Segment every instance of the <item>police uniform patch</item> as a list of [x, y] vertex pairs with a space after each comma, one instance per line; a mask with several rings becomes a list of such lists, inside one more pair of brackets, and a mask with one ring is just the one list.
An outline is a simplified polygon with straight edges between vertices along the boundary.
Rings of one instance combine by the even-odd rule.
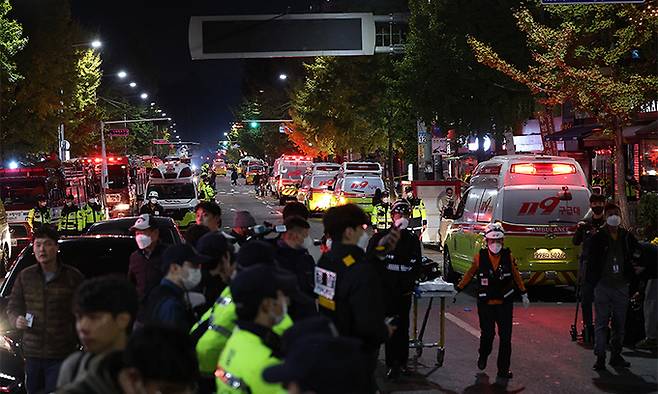
[[346, 255], [342, 260], [345, 265], [346, 266], [348, 267], [355, 263], [357, 261], [350, 255]]

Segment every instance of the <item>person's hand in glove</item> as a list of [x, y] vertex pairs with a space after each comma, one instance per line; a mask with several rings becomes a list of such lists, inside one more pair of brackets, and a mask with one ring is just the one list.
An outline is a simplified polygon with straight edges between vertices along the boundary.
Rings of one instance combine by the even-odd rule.
[[527, 309], [530, 304], [530, 302], [527, 294], [524, 294], [523, 293], [522, 298], [523, 307]]

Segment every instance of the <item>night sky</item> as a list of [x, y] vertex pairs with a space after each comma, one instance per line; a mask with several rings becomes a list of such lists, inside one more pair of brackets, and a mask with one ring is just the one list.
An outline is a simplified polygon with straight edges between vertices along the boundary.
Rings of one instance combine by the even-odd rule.
[[[243, 60], [215, 60], [191, 61], [188, 47], [188, 29], [189, 17], [194, 15], [270, 14], [286, 12], [306, 12], [311, 0], [247, 0], [239, 1], [217, 0], [213, 1], [199, 0], [177, 1], [71, 0], [73, 17], [80, 22], [93, 38], [97, 36], [103, 41], [102, 57], [104, 73], [108, 74], [124, 69], [130, 73], [129, 79], [139, 83], [139, 90], [148, 92], [150, 96], [148, 102], [154, 101], [176, 121], [178, 133], [183, 140], [199, 141], [207, 148], [212, 148], [233, 119], [231, 109], [239, 105], [241, 99], [245, 64]], [[265, 69], [272, 70], [271, 60], [259, 60], [270, 63]]]

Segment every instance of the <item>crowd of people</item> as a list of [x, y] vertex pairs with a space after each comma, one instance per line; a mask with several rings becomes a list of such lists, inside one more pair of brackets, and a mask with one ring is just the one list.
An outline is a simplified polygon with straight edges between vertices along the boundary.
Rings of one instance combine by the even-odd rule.
[[[285, 231], [274, 237], [258, 237], [255, 218], [247, 211], [236, 212], [231, 233], [222, 232], [222, 210], [215, 201], [202, 201], [196, 208], [196, 223], [186, 231], [184, 244], [168, 245], [162, 242], [153, 212], [142, 213], [131, 228], [138, 248], [130, 257], [127, 275], [87, 278], [58, 258], [59, 231], [45, 224], [34, 228], [33, 249], [37, 264], [24, 269], [17, 277], [6, 309], [10, 323], [22, 331], [27, 393], [287, 393], [377, 393], [375, 374], [380, 347], [384, 345], [388, 380], [407, 373], [409, 350], [409, 318], [413, 291], [423, 260], [418, 232], [424, 227], [424, 217], [413, 210], [420, 205], [406, 198], [391, 203], [384, 225], [368, 236], [374, 219], [353, 203], [331, 208], [324, 215], [323, 253], [317, 264], [307, 250], [311, 247], [309, 213], [303, 204], [292, 202], [283, 209]], [[642, 267], [634, 263], [639, 245], [631, 233], [620, 227], [619, 208], [594, 195], [591, 200], [591, 213], [579, 225], [573, 243], [583, 245], [581, 266], [584, 328], [594, 340], [597, 370], [605, 368], [609, 319], [612, 323], [609, 365], [628, 368], [621, 351], [630, 280], [641, 273], [648, 279], [645, 305], [647, 338], [638, 346], [655, 347], [656, 320], [655, 295], [655, 267]], [[518, 294], [527, 308], [529, 300], [511, 251], [504, 247], [505, 230], [498, 222], [485, 228], [486, 245], [474, 258], [472, 267], [455, 287], [460, 292], [473, 280], [478, 288], [478, 313], [481, 331], [478, 368], [485, 370], [497, 327], [500, 341], [497, 364], [499, 378], [513, 378], [510, 371], [513, 297]]]

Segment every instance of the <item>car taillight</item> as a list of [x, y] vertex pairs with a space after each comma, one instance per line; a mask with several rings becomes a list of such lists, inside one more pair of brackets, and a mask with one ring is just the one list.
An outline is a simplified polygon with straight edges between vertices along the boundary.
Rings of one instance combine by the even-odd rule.
[[561, 163], [517, 163], [512, 165], [510, 171], [511, 173], [527, 175], [559, 175], [576, 174], [576, 168], [573, 164]]

